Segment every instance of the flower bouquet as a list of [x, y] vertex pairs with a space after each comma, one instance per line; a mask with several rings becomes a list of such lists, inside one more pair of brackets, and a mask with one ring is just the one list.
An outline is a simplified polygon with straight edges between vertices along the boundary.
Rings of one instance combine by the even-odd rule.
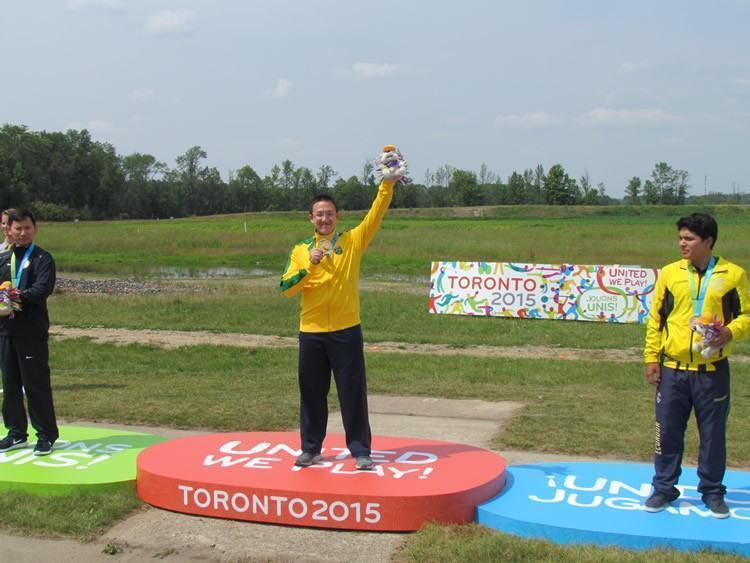
[[0, 284], [0, 317], [6, 317], [13, 318], [15, 312], [21, 310], [20, 297], [20, 293], [18, 289], [11, 286], [11, 282], [7, 281]]
[[690, 328], [702, 337], [693, 344], [693, 348], [696, 352], [700, 353], [702, 357], [707, 359], [713, 355], [718, 351], [717, 347], [712, 346], [712, 340], [719, 334], [719, 330], [723, 323], [715, 317], [704, 315], [692, 317], [690, 321]]
[[402, 154], [395, 145], [387, 145], [383, 147], [383, 151], [379, 157], [375, 160], [375, 169], [377, 176], [381, 179], [397, 179], [399, 183], [404, 184], [410, 183], [411, 179], [406, 176], [408, 172], [408, 165]]

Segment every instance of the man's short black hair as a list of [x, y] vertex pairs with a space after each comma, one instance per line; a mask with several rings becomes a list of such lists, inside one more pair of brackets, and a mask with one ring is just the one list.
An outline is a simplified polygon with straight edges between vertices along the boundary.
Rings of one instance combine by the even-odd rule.
[[325, 194], [319, 194], [314, 197], [310, 203], [310, 212], [312, 215], [312, 210], [314, 205], [319, 202], [324, 201], [331, 202], [338, 213], [338, 206], [336, 202], [332, 196]]
[[713, 248], [718, 238], [718, 226], [716, 220], [710, 215], [706, 213], [694, 213], [688, 216], [680, 218], [677, 222], [677, 226], [678, 230], [686, 229], [697, 235], [704, 240], [710, 237], [712, 238], [711, 248]]
[[13, 222], [17, 221], [21, 221], [26, 219], [30, 219], [33, 225], [36, 226], [36, 222], [35, 217], [33, 213], [30, 209], [24, 208], [19, 208], [15, 209], [8, 209], [8, 226], [12, 225]]

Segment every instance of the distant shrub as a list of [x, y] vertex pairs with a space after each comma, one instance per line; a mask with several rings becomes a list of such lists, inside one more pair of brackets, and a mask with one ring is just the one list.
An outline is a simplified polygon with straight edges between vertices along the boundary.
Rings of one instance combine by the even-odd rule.
[[48, 202], [38, 201], [33, 201], [31, 206], [39, 220], [58, 222], [71, 221], [78, 218], [79, 214], [76, 210], [67, 206]]

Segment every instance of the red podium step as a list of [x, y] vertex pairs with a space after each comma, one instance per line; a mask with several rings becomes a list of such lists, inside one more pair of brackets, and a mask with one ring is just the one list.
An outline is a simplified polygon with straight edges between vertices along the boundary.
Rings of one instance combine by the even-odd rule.
[[377, 465], [373, 471], [357, 471], [346, 447], [343, 435], [329, 435], [325, 441], [322, 462], [307, 468], [294, 467], [300, 436], [290, 432], [250, 432], [204, 435], [178, 439], [151, 446], [140, 454], [137, 461], [137, 489], [139, 497], [149, 504], [173, 511], [206, 516], [300, 526], [378, 531], [412, 531], [431, 520], [447, 523], [473, 522], [477, 505], [495, 496], [504, 487], [506, 462], [500, 455], [477, 447], [439, 441], [378, 436], [374, 439], [372, 456]]

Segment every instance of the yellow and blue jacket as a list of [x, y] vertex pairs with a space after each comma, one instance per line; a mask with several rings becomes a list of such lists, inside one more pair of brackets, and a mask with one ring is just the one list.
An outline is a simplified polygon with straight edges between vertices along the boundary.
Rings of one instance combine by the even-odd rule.
[[316, 333], [338, 331], [360, 324], [359, 278], [361, 258], [378, 229], [386, 212], [392, 201], [394, 182], [385, 180], [380, 185], [372, 206], [360, 224], [350, 231], [335, 233], [327, 237], [334, 245], [329, 255], [323, 258], [318, 265], [311, 263], [309, 253], [318, 243], [321, 237], [319, 233], [296, 244], [292, 249], [281, 277], [280, 289], [287, 298], [302, 293], [300, 305], [300, 331]]
[[694, 314], [691, 296], [689, 276], [694, 276], [693, 286], [696, 292], [700, 290], [700, 284], [706, 280], [693, 268], [688, 268], [688, 260], [683, 259], [663, 267], [656, 282], [647, 328], [644, 358], [646, 363], [662, 362], [665, 366], [678, 369], [714, 371], [713, 363], [730, 355], [733, 342], [747, 337], [750, 332], [750, 292], [747, 275], [744, 269], [718, 256], [705, 294], [702, 313], [718, 319], [731, 330], [733, 338], [728, 345], [706, 359], [693, 349], [694, 343], [701, 337], [691, 329], [689, 323]]

